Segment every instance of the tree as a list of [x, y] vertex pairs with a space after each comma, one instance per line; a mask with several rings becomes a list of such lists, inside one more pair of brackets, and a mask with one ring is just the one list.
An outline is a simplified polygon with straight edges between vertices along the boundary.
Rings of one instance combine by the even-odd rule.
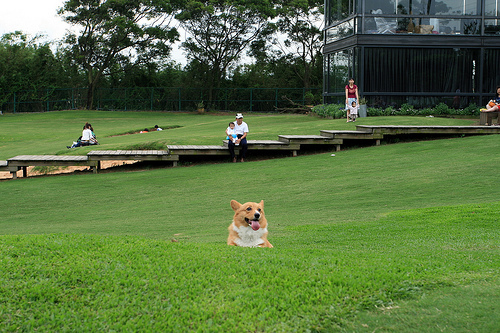
[[132, 63], [138, 64], [154, 60], [161, 56], [165, 56], [169, 54], [171, 48], [170, 44], [178, 39], [178, 32], [170, 24], [176, 9], [179, 8], [178, 3], [166, 0], [68, 0], [58, 12], [66, 21], [81, 28], [77, 34], [69, 33], [64, 40], [68, 45], [68, 51], [72, 56], [74, 62], [86, 72], [88, 84], [87, 105], [88, 110], [93, 108], [94, 91], [103, 75], [108, 75], [113, 71], [118, 71]]
[[0, 39], [0, 87], [6, 90], [15, 91], [44, 88], [57, 86], [62, 76], [62, 68], [52, 52], [48, 43], [40, 43], [41, 36], [32, 37], [17, 31], [3, 35]]
[[235, 65], [251, 42], [256, 39], [267, 25], [269, 17], [273, 17], [275, 12], [272, 3], [268, 0], [252, 0], [248, 1], [238, 0], [207, 0], [205, 1], [192, 1], [188, 3], [187, 10], [177, 16], [182, 26], [190, 35], [181, 45], [187, 52], [187, 56], [191, 63], [189, 67], [201, 70], [200, 85], [207, 87], [209, 92], [208, 101], [213, 101], [213, 88], [219, 88], [230, 70], [231, 66]]
[[323, 14], [322, 10], [323, 0], [289, 0], [283, 2], [280, 8], [279, 18], [276, 24], [278, 35], [274, 42], [293, 66], [295, 72], [301, 79], [305, 88], [310, 88], [314, 69], [321, 65], [323, 41], [322, 34]]

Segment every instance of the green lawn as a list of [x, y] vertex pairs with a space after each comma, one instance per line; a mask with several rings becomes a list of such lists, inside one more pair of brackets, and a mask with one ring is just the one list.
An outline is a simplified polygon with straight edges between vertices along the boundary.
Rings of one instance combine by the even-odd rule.
[[[498, 226], [499, 190], [494, 171], [500, 163], [500, 135], [393, 144], [336, 152], [335, 158], [328, 153], [234, 164], [226, 163], [138, 171], [28, 178], [0, 182], [0, 331], [85, 331], [246, 332], [489, 332], [499, 331], [500, 234]], [[219, 144], [231, 115], [195, 115], [175, 113], [68, 112], [0, 116], [0, 160], [21, 154], [69, 153], [63, 146], [78, 133], [86, 120], [92, 123], [105, 150], [153, 142], [158, 144], [191, 143]], [[242, 202], [264, 200], [273, 250], [227, 247], [227, 228], [232, 219], [231, 198]], [[320, 129], [351, 129], [355, 126], [344, 121], [292, 115], [249, 115], [244, 119], [249, 123], [252, 139], [276, 139], [278, 134], [318, 134]], [[474, 121], [433, 118], [385, 117], [360, 119], [360, 124], [467, 125]], [[114, 137], [110, 136], [153, 125], [182, 127], [161, 132]], [[70, 153], [84, 153], [87, 147]]]
[[[4, 160], [20, 154], [75, 154], [84, 155], [91, 149], [121, 149], [147, 147], [163, 148], [168, 144], [192, 144], [215, 145], [222, 144], [229, 121], [234, 121], [234, 113], [217, 115], [189, 113], [94, 111], [61, 111], [57, 112], [26, 114], [5, 114], [0, 117], [0, 160]], [[278, 135], [293, 134], [313, 134], [318, 135], [320, 130], [329, 129], [355, 129], [355, 124], [339, 120], [328, 120], [310, 116], [294, 115], [244, 114], [250, 129], [249, 139], [278, 140]], [[374, 117], [372, 118], [360, 118], [356, 124], [386, 124], [388, 118], [392, 124], [409, 125], [471, 125], [479, 120], [414, 117]], [[83, 126], [87, 121], [92, 124], [99, 141], [100, 147], [86, 147], [70, 150], [66, 148], [81, 135]], [[156, 124], [163, 128], [180, 126], [166, 131], [120, 136], [116, 135], [152, 127]]]

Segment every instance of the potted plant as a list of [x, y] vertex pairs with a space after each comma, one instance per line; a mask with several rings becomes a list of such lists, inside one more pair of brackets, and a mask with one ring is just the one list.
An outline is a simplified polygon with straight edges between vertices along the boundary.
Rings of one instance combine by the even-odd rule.
[[361, 98], [359, 101], [359, 117], [367, 117], [367, 102], [366, 98]]
[[309, 108], [311, 108], [313, 107], [314, 99], [315, 98], [311, 91], [307, 91], [304, 96], [305, 102], [305, 106]]
[[205, 109], [203, 108], [205, 107], [203, 101], [200, 102], [196, 104], [198, 113], [204, 113]]

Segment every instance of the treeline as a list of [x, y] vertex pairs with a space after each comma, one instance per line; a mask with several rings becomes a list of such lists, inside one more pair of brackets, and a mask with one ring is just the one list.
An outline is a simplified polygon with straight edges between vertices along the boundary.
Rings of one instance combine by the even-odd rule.
[[[210, 0], [206, 1], [154, 0], [67, 0], [59, 11], [60, 18], [75, 26], [74, 32], [69, 32], [62, 41], [43, 42], [40, 37], [26, 35], [19, 31], [6, 34], [0, 38], [0, 104], [9, 100], [11, 93], [52, 88], [87, 88], [86, 107], [90, 109], [94, 108], [94, 94], [97, 88], [142, 87], [185, 87], [206, 89], [206, 104], [210, 104], [215, 88], [322, 88], [322, 1], [312, 0], [279, 1], [271, 0]], [[186, 57], [186, 65], [182, 66], [170, 58], [172, 47], [179, 44]]]

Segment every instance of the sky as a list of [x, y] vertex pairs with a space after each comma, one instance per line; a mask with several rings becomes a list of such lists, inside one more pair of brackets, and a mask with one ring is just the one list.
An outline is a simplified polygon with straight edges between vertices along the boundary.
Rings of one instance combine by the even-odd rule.
[[47, 40], [58, 40], [62, 39], [65, 33], [71, 26], [64, 22], [62, 18], [57, 15], [58, 9], [63, 6], [65, 0], [0, 0], [0, 35], [16, 31], [21, 31], [26, 34], [33, 36], [41, 34], [47, 36]]
[[[65, 1], [63, 0], [0, 0], [0, 36], [10, 32], [20, 31], [33, 37], [39, 35], [45, 35], [44, 41], [61, 41], [67, 31], [73, 27], [63, 21], [62, 16], [57, 15], [58, 9], [62, 7]], [[172, 56], [175, 61], [184, 65], [186, 61], [181, 50], [174, 46]]]

